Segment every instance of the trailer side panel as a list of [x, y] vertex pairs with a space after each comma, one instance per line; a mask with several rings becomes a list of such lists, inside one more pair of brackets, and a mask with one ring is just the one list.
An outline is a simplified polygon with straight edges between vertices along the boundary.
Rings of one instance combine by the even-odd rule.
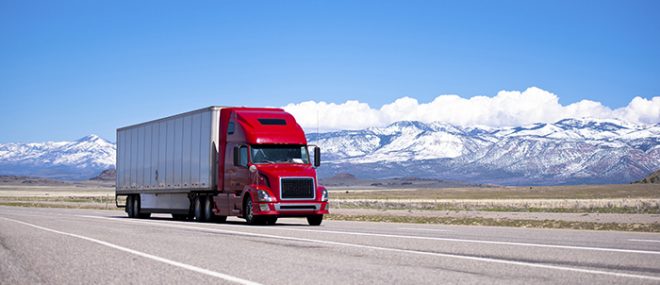
[[117, 129], [117, 161], [116, 165], [117, 175], [116, 186], [117, 194], [150, 193], [183, 193], [193, 191], [216, 191], [216, 162], [219, 142], [218, 137], [218, 123], [221, 107], [210, 107], [153, 121]]

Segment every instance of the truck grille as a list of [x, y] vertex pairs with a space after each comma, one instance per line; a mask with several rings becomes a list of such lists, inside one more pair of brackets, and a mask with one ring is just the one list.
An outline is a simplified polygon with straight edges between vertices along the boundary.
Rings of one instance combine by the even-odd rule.
[[314, 182], [313, 178], [281, 178], [281, 199], [315, 199]]

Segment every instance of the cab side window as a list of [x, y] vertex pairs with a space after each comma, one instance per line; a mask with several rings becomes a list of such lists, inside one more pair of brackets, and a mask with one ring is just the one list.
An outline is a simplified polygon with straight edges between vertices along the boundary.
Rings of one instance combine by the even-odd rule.
[[240, 166], [247, 167], [248, 165], [248, 150], [247, 146], [241, 146], [239, 150], [240, 156]]
[[240, 145], [238, 145], [233, 148], [233, 162], [234, 166], [248, 167], [248, 147], [244, 145], [238, 146]]
[[230, 135], [234, 134], [235, 130], [235, 126], [234, 122], [229, 122], [228, 127], [228, 132], [227, 130], [228, 135]]

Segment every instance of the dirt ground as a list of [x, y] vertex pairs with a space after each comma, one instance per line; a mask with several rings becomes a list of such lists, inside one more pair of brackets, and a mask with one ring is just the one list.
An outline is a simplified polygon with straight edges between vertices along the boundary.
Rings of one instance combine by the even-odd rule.
[[434, 200], [441, 199], [557, 199], [598, 199], [631, 198], [660, 198], [660, 184], [616, 184], [612, 185], [582, 185], [560, 186], [538, 186], [516, 187], [469, 187], [447, 188], [413, 189], [344, 188], [329, 188], [330, 198], [341, 199], [430, 199]]

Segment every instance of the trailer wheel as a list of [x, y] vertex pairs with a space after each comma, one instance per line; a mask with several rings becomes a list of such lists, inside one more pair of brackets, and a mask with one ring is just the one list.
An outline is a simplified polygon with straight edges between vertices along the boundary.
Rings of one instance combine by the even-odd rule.
[[129, 218], [134, 218], [133, 205], [133, 195], [128, 195], [126, 199], [126, 203], [125, 205], [126, 209], [125, 210], [127, 213]]
[[134, 207], [133, 211], [134, 217], [142, 219], [147, 219], [151, 217], [151, 213], [142, 213], [141, 204], [141, 200], [139, 195], [134, 195]]
[[140, 212], [140, 200], [139, 195], [133, 195], [133, 214], [133, 218], [142, 218], [143, 213], [142, 215]]
[[308, 216], [307, 219], [309, 225], [314, 226], [318, 226], [322, 223], [323, 217], [323, 215], [314, 215], [312, 216]]
[[212, 221], [214, 220], [213, 205], [212, 196], [206, 196], [204, 197], [203, 208], [203, 217], [204, 221]]
[[205, 221], [204, 212], [204, 208], [203, 210], [204, 205], [202, 200], [203, 198], [203, 196], [198, 196], [195, 198], [194, 205], [194, 217], [196, 221], [201, 222]]

